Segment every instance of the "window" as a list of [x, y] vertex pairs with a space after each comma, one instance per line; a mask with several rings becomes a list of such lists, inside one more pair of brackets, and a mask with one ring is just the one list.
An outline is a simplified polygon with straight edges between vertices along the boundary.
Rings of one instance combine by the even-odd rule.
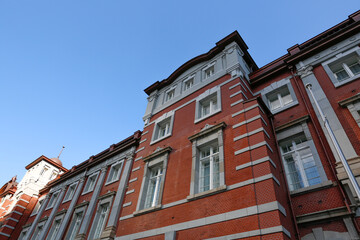
[[65, 238], [67, 240], [74, 240], [78, 232], [83, 219], [84, 214], [85, 210], [85, 207], [83, 207], [75, 210], [73, 215], [72, 220], [69, 226], [69, 228], [67, 234]]
[[154, 207], [158, 204], [159, 198], [160, 187], [162, 179], [163, 172], [162, 171], [162, 165], [161, 165], [148, 169], [150, 173], [147, 192], [145, 201], [145, 205], [144, 208], [147, 208]]
[[219, 187], [219, 150], [216, 142], [213, 143], [205, 146], [200, 149], [199, 150], [200, 154], [199, 158], [200, 164], [199, 189], [199, 192], [202, 192]]
[[288, 86], [283, 86], [275, 91], [268, 94], [267, 97], [270, 108], [270, 110], [275, 110], [281, 108], [282, 108], [293, 102], [293, 100], [288, 88], [286, 87]]
[[211, 89], [200, 95], [197, 100], [196, 105], [195, 123], [215, 114], [221, 111], [220, 87], [216, 87], [213, 89]]
[[29, 229], [30, 228], [27, 228], [23, 229], [18, 239], [19, 240], [24, 240], [27, 233]]
[[139, 199], [137, 207], [137, 213], [146, 212], [146, 211], [156, 209], [161, 207], [161, 203], [167, 164], [168, 156], [172, 149], [168, 147], [164, 149], [159, 148], [152, 154], [144, 158], [144, 160], [146, 163], [144, 169], [144, 175], [139, 196]]
[[216, 64], [214, 63], [211, 64], [203, 69], [203, 79], [206, 79], [212, 76], [213, 74], [214, 76], [215, 70], [214, 65]]
[[56, 178], [58, 174], [56, 171], [53, 171], [51, 175], [50, 176], [49, 180], [52, 180]]
[[358, 93], [355, 95], [350, 97], [339, 102], [339, 105], [342, 107], [347, 107], [347, 108], [357, 123], [360, 128], [360, 93]]
[[194, 82], [194, 76], [192, 76], [190, 77], [184, 81], [183, 85], [184, 91], [188, 90], [189, 89], [193, 86]]
[[165, 114], [157, 119], [154, 125], [154, 130], [153, 132], [151, 144], [152, 144], [161, 140], [167, 137], [171, 136], [173, 124], [173, 118], [174, 114], [172, 110], [171, 112]]
[[198, 133], [188, 138], [192, 143], [193, 154], [190, 194], [187, 199], [193, 199], [222, 190], [226, 189], [224, 175], [224, 157], [223, 144], [222, 129], [227, 126], [225, 123], [221, 123], [214, 126], [207, 125]]
[[316, 185], [326, 181], [326, 177], [314, 144], [308, 129], [306, 123], [302, 124], [277, 134], [279, 141], [280, 150], [290, 191], [293, 191]]
[[175, 89], [172, 89], [168, 90], [165, 94], [165, 102], [169, 101], [174, 98], [175, 94]]
[[98, 208], [94, 219], [92, 227], [90, 232], [89, 239], [100, 239], [100, 237], [105, 226], [107, 219], [108, 214], [110, 210], [111, 200], [113, 199], [106, 199], [108, 200], [103, 200], [99, 202]]
[[62, 220], [63, 215], [56, 217], [51, 228], [47, 237], [46, 240], [53, 240], [57, 239], [56, 237], [58, 233]]
[[40, 239], [40, 237], [42, 233], [44, 225], [46, 221], [41, 221], [43, 222], [40, 222], [36, 228], [32, 237], [31, 240], [36, 240]]
[[65, 196], [63, 202], [66, 202], [72, 199], [74, 195], [76, 187], [77, 187], [77, 183], [74, 183], [69, 186]]
[[119, 180], [122, 166], [123, 162], [118, 162], [114, 164], [110, 167], [110, 171], [107, 179], [107, 184], [112, 183]]
[[98, 176], [98, 172], [96, 173], [95, 173], [89, 176], [83, 191], [82, 195], [90, 192], [93, 191]]
[[322, 64], [329, 77], [332, 81], [336, 87], [356, 79], [356, 78], [360, 77], [360, 51], [358, 46], [345, 52], [337, 55], [333, 58], [327, 61]]
[[40, 175], [40, 176], [44, 176], [44, 174], [50, 169], [48, 168], [50, 167], [46, 166], [41, 170]]
[[44, 200], [44, 199], [40, 200], [39, 200], [34, 208], [33, 213], [32, 211], [32, 215], [33, 215], [37, 214], [40, 209], [42, 204]]
[[54, 207], [55, 204], [58, 196], [59, 196], [59, 191], [54, 193], [53, 193], [49, 201], [46, 209], [50, 209], [50, 208]]
[[289, 79], [284, 79], [277, 82], [275, 82], [261, 91], [262, 97], [264, 101], [273, 114], [282, 111], [295, 105], [298, 104], [295, 93], [292, 87], [291, 83]]

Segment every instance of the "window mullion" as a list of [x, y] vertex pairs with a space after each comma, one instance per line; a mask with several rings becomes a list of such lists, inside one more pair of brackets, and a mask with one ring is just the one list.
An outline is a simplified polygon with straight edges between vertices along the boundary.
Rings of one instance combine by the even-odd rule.
[[156, 205], [157, 197], [158, 190], [159, 186], [160, 178], [160, 174], [159, 170], [161, 169], [158, 169], [156, 176], [156, 180], [155, 185], [154, 194], [151, 206], [152, 206], [152, 207]]
[[277, 96], [278, 99], [280, 104], [280, 107], [283, 107], [284, 105], [283, 100], [280, 93], [278, 93]]
[[304, 186], [305, 187], [309, 186], [308, 180], [305, 172], [303, 164], [299, 151], [298, 151], [296, 143], [293, 140], [292, 144], [293, 144], [295, 159], [295, 164], [299, 167], [300, 175], [301, 175]]
[[342, 65], [345, 71], [348, 73], [349, 77], [353, 77], [354, 75], [346, 63], [343, 63]]
[[210, 187], [208, 188], [213, 189], [213, 182], [214, 178], [213, 174], [214, 168], [213, 163], [214, 165], [213, 156], [213, 149], [214, 148], [210, 147], [209, 166], [210, 164]]

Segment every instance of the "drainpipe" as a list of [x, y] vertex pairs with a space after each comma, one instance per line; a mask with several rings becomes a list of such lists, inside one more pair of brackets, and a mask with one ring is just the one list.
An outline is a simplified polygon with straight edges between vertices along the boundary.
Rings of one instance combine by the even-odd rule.
[[341, 148], [329, 124], [327, 119], [324, 115], [312, 91], [312, 85], [308, 83], [305, 87], [307, 88], [315, 104], [324, 123], [324, 125], [330, 137], [331, 141], [334, 145], [337, 153], [338, 154], [346, 172], [352, 185], [359, 200], [360, 200], [360, 189], [358, 184], [349, 166]]

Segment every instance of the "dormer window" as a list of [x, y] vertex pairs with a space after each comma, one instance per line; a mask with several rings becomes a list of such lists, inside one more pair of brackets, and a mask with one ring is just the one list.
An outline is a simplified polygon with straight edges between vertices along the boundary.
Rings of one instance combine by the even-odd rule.
[[174, 86], [172, 87], [165, 92], [165, 97], [164, 102], [167, 102], [171, 100], [175, 97], [175, 90], [176, 86]]
[[186, 79], [184, 82], [184, 91], [188, 90], [189, 89], [193, 86], [194, 82], [194, 77], [193, 77]]
[[208, 67], [204, 69], [204, 79], [206, 79], [210, 77], [215, 74], [214, 64], [213, 64]]

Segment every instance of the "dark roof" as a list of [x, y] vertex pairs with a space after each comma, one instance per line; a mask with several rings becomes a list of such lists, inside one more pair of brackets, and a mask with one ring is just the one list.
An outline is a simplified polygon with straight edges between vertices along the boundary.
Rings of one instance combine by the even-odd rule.
[[242, 38], [237, 31], [235, 31], [216, 43], [216, 46], [206, 53], [193, 58], [185, 63], [176, 70], [167, 78], [159, 82], [159, 80], [144, 90], [146, 94], [150, 95], [154, 91], [162, 88], [169, 85], [175, 81], [179, 76], [187, 70], [196, 65], [202, 62], [208, 61], [223, 50], [228, 45], [232, 42], [236, 42], [244, 53], [244, 58], [247, 63], [252, 70], [257, 70], [258, 68], [255, 62], [247, 51], [248, 47], [245, 43]]

